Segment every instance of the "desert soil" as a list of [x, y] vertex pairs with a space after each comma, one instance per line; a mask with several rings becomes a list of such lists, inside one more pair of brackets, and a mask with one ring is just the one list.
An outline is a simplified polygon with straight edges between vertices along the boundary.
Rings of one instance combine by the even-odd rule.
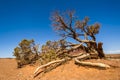
[[37, 66], [29, 65], [25, 66], [22, 68], [18, 69], [17, 67], [16, 60], [14, 59], [1, 58], [0, 61], [0, 80], [120, 80], [120, 59], [104, 60], [99, 60], [101, 59], [95, 60], [90, 60], [88, 61], [95, 62], [100, 62], [105, 63], [111, 66], [111, 68], [109, 69], [105, 69], [107, 70], [103, 69], [90, 67], [85, 66], [87, 67], [79, 66], [74, 64], [74, 61], [67, 62], [66, 64], [62, 65], [51, 71], [45, 74], [41, 74], [39, 75], [35, 78], [33, 78], [33, 73], [38, 66], [36, 65]]

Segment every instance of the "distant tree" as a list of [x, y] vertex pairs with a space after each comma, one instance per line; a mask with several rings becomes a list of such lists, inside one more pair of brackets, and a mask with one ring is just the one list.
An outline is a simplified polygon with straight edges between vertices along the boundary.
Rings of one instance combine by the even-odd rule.
[[70, 38], [71, 38], [84, 45], [85, 47], [86, 45], [88, 49], [87, 50], [88, 53], [93, 53], [99, 55], [100, 58], [104, 57], [103, 49], [99, 49], [97, 46], [96, 37], [95, 35], [99, 33], [100, 28], [100, 24], [96, 23], [92, 25], [88, 25], [89, 19], [88, 17], [85, 17], [82, 21], [78, 19], [79, 18], [75, 16], [74, 11], [69, 11], [61, 13], [57, 11], [56, 11], [52, 14], [51, 18], [53, 27], [55, 30], [56, 31], [57, 31], [59, 35], [63, 37], [63, 39]]
[[23, 40], [18, 44], [20, 45], [15, 48], [14, 49], [14, 55], [16, 58], [18, 65], [18, 67], [22, 67], [21, 66], [35, 62], [35, 61], [38, 57], [38, 47], [39, 46], [35, 45], [34, 40], [29, 40], [25, 39]]

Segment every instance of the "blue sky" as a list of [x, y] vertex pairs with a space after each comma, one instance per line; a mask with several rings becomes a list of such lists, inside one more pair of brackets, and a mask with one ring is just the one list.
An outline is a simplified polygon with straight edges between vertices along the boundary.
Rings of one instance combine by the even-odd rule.
[[118, 0], [0, 0], [0, 57], [13, 57], [12, 54], [13, 50], [18, 44], [22, 39], [34, 39], [37, 45], [38, 44], [43, 44], [48, 40], [57, 40], [61, 38], [55, 33], [51, 27], [50, 15], [52, 11], [57, 10], [63, 11], [71, 9], [74, 10], [76, 10], [76, 15], [80, 17], [80, 19], [82, 19], [86, 16], [89, 16], [90, 20], [91, 23], [98, 22], [102, 25], [101, 26], [100, 32], [97, 36], [97, 40], [103, 42], [104, 51], [107, 52], [111, 51], [112, 52], [120, 52], [120, 7], [120, 1]]

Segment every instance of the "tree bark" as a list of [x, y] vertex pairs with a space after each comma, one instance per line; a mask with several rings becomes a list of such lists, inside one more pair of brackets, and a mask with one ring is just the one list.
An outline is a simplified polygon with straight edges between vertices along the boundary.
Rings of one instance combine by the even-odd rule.
[[77, 49], [82, 46], [83, 43], [79, 44], [78, 44], [70, 48], [71, 49], [64, 50], [60, 52], [59, 52], [57, 56], [59, 56], [65, 53], [69, 53], [69, 52], [74, 50]]
[[98, 45], [97, 49], [99, 54], [97, 55], [101, 58], [104, 58], [105, 56], [104, 51], [103, 53], [103, 48], [102, 47], [103, 43], [99, 42]]
[[64, 62], [65, 60], [66, 59], [63, 59], [59, 60], [53, 61], [43, 65], [39, 66], [34, 72], [35, 75], [40, 69], [41, 69], [50, 65], [55, 63]]
[[90, 54], [83, 54], [83, 55], [75, 58], [75, 63], [85, 66], [90, 66], [94, 67], [105, 68], [105, 69], [110, 68], [110, 66], [106, 64], [100, 63], [98, 63], [86, 62], [81, 61], [84, 60], [90, 57]]
[[90, 66], [94, 67], [105, 68], [105, 69], [110, 68], [110, 66], [102, 63], [97, 63], [87, 62], [79, 61], [76, 57], [75, 62], [77, 63], [84, 66]]
[[[76, 55], [74, 56], [74, 55], [73, 56], [71, 55], [68, 56], [68, 57], [72, 57], [67, 59], [56, 60], [56, 61], [53, 61], [46, 64], [40, 66], [34, 72], [34, 77], [35, 77], [41, 73], [43, 72], [47, 72], [53, 69], [61, 64], [67, 60], [71, 60], [71, 58], [74, 58], [75, 61], [75, 63], [79, 64], [79, 65], [83, 65], [83, 66], [99, 67], [99, 68], [104, 68], [104, 69], [110, 68], [110, 66], [102, 63], [92, 63], [92, 62], [85, 62], [83, 60], [85, 60], [91, 58], [91, 54], [88, 53], [80, 53], [79, 55]], [[40, 69], [43, 69], [40, 72], [38, 72]], [[56, 64], [53, 66], [52, 64]], [[74, 57], [75, 57], [75, 58]], [[52, 65], [52, 66], [51, 65]], [[43, 68], [44, 68], [44, 69]], [[38, 73], [37, 72], [38, 72]]]

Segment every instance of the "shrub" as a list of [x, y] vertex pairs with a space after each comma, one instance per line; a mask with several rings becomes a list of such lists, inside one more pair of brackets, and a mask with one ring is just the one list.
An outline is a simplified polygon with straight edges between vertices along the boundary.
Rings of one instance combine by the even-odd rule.
[[34, 40], [29, 40], [25, 39], [23, 40], [19, 43], [19, 47], [18, 45], [15, 49], [14, 47], [14, 52], [13, 53], [16, 58], [18, 66], [18, 68], [22, 67], [24, 65], [34, 63], [38, 58], [38, 46], [37, 48], [34, 42]]
[[48, 63], [48, 62], [59, 59], [60, 58], [62, 57], [58, 56], [57, 55], [58, 51], [65, 49], [65, 47], [66, 41], [64, 40], [60, 40], [58, 41], [47, 41], [46, 44], [42, 46], [41, 50], [40, 59], [39, 59], [42, 65], [43, 64]]

